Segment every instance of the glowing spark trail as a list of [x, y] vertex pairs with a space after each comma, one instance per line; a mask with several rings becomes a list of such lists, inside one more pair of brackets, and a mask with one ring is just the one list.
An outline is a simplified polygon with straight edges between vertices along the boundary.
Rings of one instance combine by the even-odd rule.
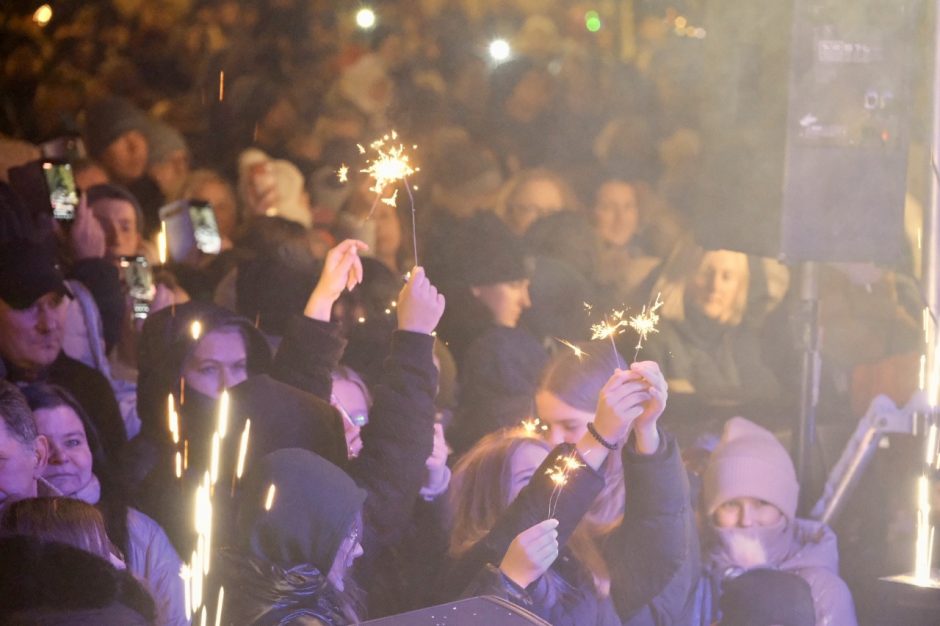
[[536, 436], [539, 432], [544, 432], [548, 430], [548, 426], [540, 421], [537, 417], [532, 419], [524, 420], [521, 424], [522, 427], [528, 435]]
[[349, 168], [343, 163], [337, 171], [337, 177], [340, 183], [344, 183], [348, 182], [348, 176]]
[[640, 314], [629, 319], [628, 325], [638, 333], [639, 337], [634, 357], [634, 361], [636, 361], [638, 354], [649, 334], [659, 332], [656, 327], [660, 319], [659, 315], [655, 312], [663, 305], [660, 292], [652, 305], [644, 306]]
[[584, 356], [591, 356], [583, 350], [578, 346], [574, 344], [563, 339], [557, 338], [553, 338], [558, 342], [572, 350], [575, 356], [580, 360], [582, 360]]
[[622, 328], [630, 324], [624, 319], [624, 310], [615, 310], [601, 323], [595, 324], [591, 326], [592, 336], [592, 340], [599, 340], [610, 339], [614, 354], [617, 363], [617, 367], [622, 369], [623, 365], [620, 360], [614, 339], [615, 335], [622, 333]]

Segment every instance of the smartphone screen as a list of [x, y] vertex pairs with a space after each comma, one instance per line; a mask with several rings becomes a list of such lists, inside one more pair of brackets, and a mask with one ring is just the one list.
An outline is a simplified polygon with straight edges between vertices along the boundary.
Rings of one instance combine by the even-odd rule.
[[152, 269], [144, 256], [123, 256], [120, 261], [120, 266], [122, 270], [122, 277], [133, 302], [133, 318], [138, 319], [145, 319], [150, 311], [150, 304], [155, 295], [156, 289], [153, 279]]
[[68, 162], [50, 161], [42, 161], [42, 167], [49, 192], [49, 197], [54, 219], [62, 221], [72, 221], [75, 217], [75, 213], [79, 200], [74, 177], [71, 166]]
[[221, 250], [221, 238], [211, 203], [200, 200], [189, 200], [189, 213], [197, 248], [204, 254], [218, 254]]

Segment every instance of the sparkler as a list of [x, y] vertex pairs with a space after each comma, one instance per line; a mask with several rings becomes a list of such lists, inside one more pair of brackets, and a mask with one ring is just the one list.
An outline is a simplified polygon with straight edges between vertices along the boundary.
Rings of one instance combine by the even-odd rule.
[[568, 456], [564, 456], [558, 459], [553, 467], [549, 468], [546, 472], [550, 479], [555, 485], [549, 500], [548, 517], [550, 519], [554, 517], [563, 487], [567, 484], [570, 472], [574, 471], [585, 466], [577, 459], [575, 451]]
[[172, 393], [168, 394], [167, 405], [168, 426], [174, 444], [178, 444], [179, 440], [179, 417], [177, 411], [175, 410], [174, 397]]
[[219, 437], [222, 439], [226, 438], [228, 428], [230, 407], [230, 398], [227, 390], [223, 390], [220, 397], [218, 416], [218, 426], [217, 428]]
[[521, 424], [522, 427], [528, 435], [535, 436], [540, 432], [544, 432], [548, 430], [548, 426], [541, 422], [540, 418], [535, 418], [527, 420], [523, 420]]
[[[404, 146], [399, 142], [399, 136], [395, 130], [370, 143], [369, 148], [376, 155], [366, 161], [366, 166], [359, 171], [370, 176], [373, 182], [370, 188], [376, 195], [365, 219], [370, 220], [379, 201], [391, 207], [397, 207], [398, 190], [396, 188], [391, 197], [384, 197], [385, 191], [402, 182], [409, 197], [412, 219], [412, 224], [415, 265], [418, 266], [414, 196], [408, 178], [421, 170], [413, 166]], [[347, 182], [349, 168], [343, 163], [336, 174], [340, 182]], [[357, 144], [360, 154], [364, 155], [368, 152], [361, 144]], [[412, 149], [417, 149], [417, 145], [412, 145]]]
[[236, 466], [236, 479], [241, 479], [244, 469], [249, 440], [250, 425], [251, 425], [250, 419], [246, 419], [243, 431], [241, 436]]
[[224, 587], [220, 586], [219, 591], [218, 600], [216, 608], [215, 626], [220, 626], [221, 622], [223, 603], [224, 605]]
[[634, 361], [636, 361], [638, 354], [649, 334], [659, 332], [656, 327], [660, 319], [656, 311], [664, 305], [661, 299], [661, 293], [658, 293], [653, 304], [644, 306], [639, 315], [629, 318], [628, 325], [637, 332], [639, 336], [637, 345], [635, 347]]
[[273, 505], [276, 492], [276, 486], [273, 484], [271, 484], [268, 489], [264, 503], [264, 507], [266, 511], [270, 511]]
[[160, 265], [165, 265], [167, 262], [167, 234], [165, 222], [161, 221], [161, 230], [157, 234], [158, 257]]
[[614, 310], [605, 318], [604, 322], [591, 325], [592, 336], [592, 340], [603, 340], [609, 338], [611, 343], [618, 368], [622, 369], [624, 367], [619, 356], [614, 339], [615, 336], [623, 332], [622, 328], [628, 325], [628, 321], [623, 319], [625, 310]]
[[193, 340], [195, 341], [199, 339], [202, 333], [202, 324], [198, 319], [192, 322], [190, 328], [190, 332]]

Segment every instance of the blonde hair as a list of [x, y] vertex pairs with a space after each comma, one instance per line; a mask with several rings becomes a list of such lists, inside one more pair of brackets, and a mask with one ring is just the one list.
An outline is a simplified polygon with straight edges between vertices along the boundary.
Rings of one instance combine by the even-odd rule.
[[120, 553], [112, 544], [107, 534], [103, 517], [95, 506], [73, 498], [65, 497], [43, 497], [21, 500], [8, 506], [0, 520], [0, 532], [33, 537], [45, 541], [53, 541], [67, 544], [108, 560], [114, 554]]
[[582, 209], [581, 204], [568, 182], [559, 174], [546, 168], [535, 168], [520, 171], [504, 183], [497, 196], [495, 207], [496, 214], [504, 221], [508, 223], [512, 218], [513, 206], [520, 193], [530, 183], [538, 181], [546, 181], [556, 185], [564, 202], [563, 210], [571, 210], [578, 211]]
[[718, 253], [733, 254], [740, 259], [743, 270], [743, 279], [733, 302], [731, 315], [726, 324], [734, 326], [741, 324], [747, 307], [748, 293], [748, 286], [750, 274], [747, 255], [743, 253], [729, 250], [706, 250], [688, 239], [679, 243], [665, 263], [664, 268], [651, 293], [660, 293], [663, 304], [660, 315], [665, 319], [682, 322], [685, 318], [685, 292], [701, 266], [709, 256]]
[[[510, 504], [511, 460], [514, 454], [525, 445], [533, 445], [550, 452], [552, 447], [544, 440], [520, 428], [493, 432], [480, 440], [456, 464], [451, 482], [449, 508], [451, 527], [449, 554], [456, 558], [466, 553], [489, 533]], [[610, 582], [609, 571], [591, 533], [592, 525], [589, 521], [578, 525], [568, 542], [568, 546], [574, 555], [593, 577], [597, 594], [602, 597], [608, 595]], [[550, 582], [561, 594], [567, 582], [549, 569]]]

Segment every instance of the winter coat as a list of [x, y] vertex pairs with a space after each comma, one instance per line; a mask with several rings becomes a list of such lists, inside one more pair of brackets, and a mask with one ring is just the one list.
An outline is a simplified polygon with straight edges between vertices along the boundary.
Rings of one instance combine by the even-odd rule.
[[129, 509], [127, 519], [129, 538], [128, 570], [136, 577], [143, 582], [150, 592], [156, 604], [157, 616], [156, 625], [185, 626], [191, 622], [185, 612], [184, 582], [180, 575], [182, 563], [165, 532], [153, 519], [134, 509]]
[[492, 326], [471, 343], [459, 367], [460, 385], [458, 409], [447, 433], [448, 441], [457, 454], [465, 452], [484, 436], [501, 428], [517, 426], [532, 414], [532, 401], [538, 386], [539, 376], [548, 359], [547, 353], [535, 337], [523, 329]]
[[[852, 595], [846, 584], [839, 576], [837, 538], [830, 528], [820, 522], [803, 519], [797, 519], [783, 531], [788, 539], [779, 550], [773, 550], [768, 556], [768, 560], [760, 567], [770, 567], [800, 575], [810, 585], [815, 608], [817, 626], [855, 626], [857, 622]], [[710, 624], [717, 616], [718, 599], [723, 579], [743, 572], [723, 550], [720, 543], [712, 537], [706, 550], [704, 575], [699, 590], [701, 613], [699, 624]]]
[[635, 453], [630, 442], [622, 452], [627, 494], [624, 519], [601, 543], [611, 574], [610, 597], [598, 598], [589, 572], [564, 548], [566, 541], [603, 488], [604, 477], [586, 466], [569, 474], [567, 484], [561, 491], [552, 516], [559, 520], [558, 541], [562, 551], [551, 568], [570, 585], [556, 601], [547, 587], [544, 576], [523, 591], [495, 570], [513, 539], [521, 532], [548, 516], [548, 504], [555, 487], [546, 474], [562, 457], [570, 455], [574, 448], [568, 443], [557, 446], [502, 515], [493, 530], [450, 565], [444, 588], [449, 600], [459, 595], [495, 594], [516, 602], [557, 626], [605, 626], [609, 624], [650, 625], [681, 624], [692, 609], [694, 585], [699, 566], [697, 537], [688, 496], [688, 486], [675, 439], [665, 434], [659, 451], [649, 457]]

